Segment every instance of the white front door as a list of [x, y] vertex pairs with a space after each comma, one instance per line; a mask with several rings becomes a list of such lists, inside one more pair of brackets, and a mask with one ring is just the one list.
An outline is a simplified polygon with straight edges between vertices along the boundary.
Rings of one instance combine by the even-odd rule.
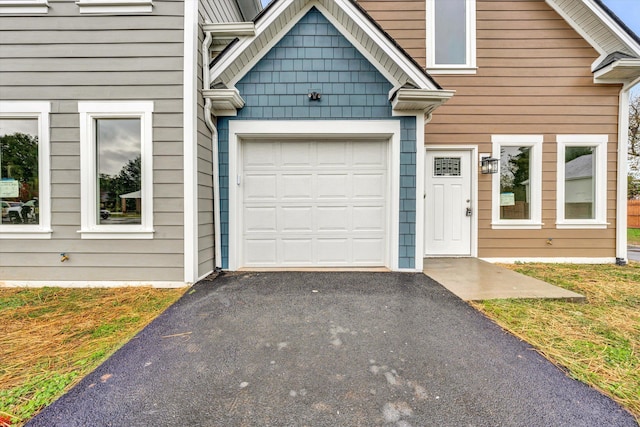
[[242, 248], [240, 265], [244, 267], [327, 267], [384, 266], [388, 264], [388, 195], [389, 191], [388, 172], [388, 141], [374, 140], [345, 141], [341, 140], [315, 141], [285, 140], [243, 141], [242, 170]]
[[471, 256], [471, 237], [472, 215], [477, 214], [474, 210], [475, 204], [471, 197], [471, 151], [432, 151], [426, 151], [425, 184], [425, 256]]

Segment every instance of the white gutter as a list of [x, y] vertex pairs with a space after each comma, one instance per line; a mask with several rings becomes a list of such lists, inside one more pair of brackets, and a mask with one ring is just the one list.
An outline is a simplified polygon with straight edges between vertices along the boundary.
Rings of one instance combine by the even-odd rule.
[[627, 261], [627, 193], [628, 155], [629, 125], [629, 111], [630, 107], [629, 103], [630, 99], [629, 93], [631, 88], [640, 82], [640, 78], [622, 86], [619, 98], [619, 118], [618, 141], [617, 172], [617, 189], [616, 224], [616, 262], [624, 265]]
[[[221, 227], [220, 223], [219, 164], [218, 141], [218, 134], [216, 126], [212, 119], [212, 102], [211, 98], [205, 98], [204, 113], [205, 119], [205, 123], [212, 133], [212, 149], [213, 181], [214, 222], [214, 266], [221, 269]], [[211, 31], [206, 31], [202, 47], [203, 75], [203, 89], [206, 90], [210, 89], [210, 77], [209, 70], [210, 56], [209, 51], [213, 37]]]

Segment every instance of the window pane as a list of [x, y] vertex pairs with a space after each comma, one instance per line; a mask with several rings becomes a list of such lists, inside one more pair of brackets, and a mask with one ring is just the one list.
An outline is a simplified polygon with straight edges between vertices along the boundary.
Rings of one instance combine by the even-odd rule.
[[435, 64], [457, 64], [462, 65], [466, 64], [467, 41], [466, 14], [466, 0], [435, 0]]
[[567, 147], [565, 150], [565, 219], [595, 219], [594, 201], [595, 199], [595, 174], [594, 170], [595, 162], [595, 147]]
[[530, 181], [531, 159], [531, 151], [530, 147], [501, 147], [500, 166], [500, 219], [531, 219], [530, 208], [531, 180]]
[[98, 224], [141, 224], [142, 201], [141, 190], [141, 122], [139, 118], [119, 119], [96, 119], [96, 126], [98, 187], [98, 216], [96, 220]]
[[2, 207], [2, 224], [39, 224], [38, 128], [38, 119], [0, 119], [0, 203]]

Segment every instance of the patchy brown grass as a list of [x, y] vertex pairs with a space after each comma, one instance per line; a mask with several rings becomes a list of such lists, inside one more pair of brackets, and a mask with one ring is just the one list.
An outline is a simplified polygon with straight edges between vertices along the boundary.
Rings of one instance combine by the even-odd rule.
[[184, 293], [185, 289], [157, 289], [136, 287], [111, 289], [72, 289], [50, 288], [26, 289], [0, 289], [0, 322], [3, 331], [0, 335], [0, 424], [21, 425], [91, 371], [138, 332]]
[[610, 265], [528, 264], [505, 265], [505, 267], [585, 295], [588, 302], [581, 304], [560, 301], [538, 300], [493, 300], [473, 304], [503, 327], [532, 345], [553, 362], [567, 369], [571, 376], [595, 387], [614, 398], [640, 419], [640, 263], [632, 263], [625, 267]]

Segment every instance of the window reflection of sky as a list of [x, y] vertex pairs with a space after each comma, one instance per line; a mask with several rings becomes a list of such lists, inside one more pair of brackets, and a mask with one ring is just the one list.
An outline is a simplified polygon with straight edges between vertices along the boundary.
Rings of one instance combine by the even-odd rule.
[[27, 134], [34, 136], [38, 136], [38, 123], [36, 119], [18, 119], [0, 118], [0, 136], [9, 135], [16, 133], [20, 133]]
[[106, 174], [112, 176], [117, 175], [128, 162], [135, 159], [140, 156], [141, 150], [141, 134], [140, 119], [135, 118], [129, 119], [122, 119], [98, 119], [97, 124], [97, 130], [99, 169], [99, 174]]

